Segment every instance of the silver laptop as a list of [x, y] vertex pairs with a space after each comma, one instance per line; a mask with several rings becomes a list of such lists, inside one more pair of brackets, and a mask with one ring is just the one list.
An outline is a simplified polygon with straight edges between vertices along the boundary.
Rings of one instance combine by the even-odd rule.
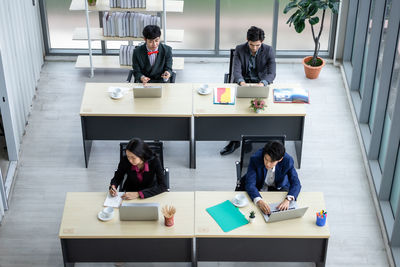
[[269, 94], [269, 86], [237, 86], [236, 92], [236, 96], [239, 98], [257, 98], [255, 97], [264, 98], [268, 98]]
[[281, 211], [276, 207], [278, 207], [280, 203], [272, 203], [268, 204], [271, 210], [271, 214], [269, 215], [262, 213], [267, 224], [268, 223], [275, 222], [285, 220], [297, 218], [304, 216], [305, 212], [307, 211], [308, 207], [298, 208], [296, 202], [292, 201], [289, 206], [289, 209], [285, 211]]
[[162, 87], [160, 86], [141, 86], [139, 87], [135, 87], [133, 88], [133, 92], [134, 98], [160, 98], [162, 95]]
[[159, 209], [159, 204], [157, 203], [122, 203], [122, 204], [119, 209], [120, 220], [123, 221], [147, 221], [158, 220], [159, 214], [158, 215]]

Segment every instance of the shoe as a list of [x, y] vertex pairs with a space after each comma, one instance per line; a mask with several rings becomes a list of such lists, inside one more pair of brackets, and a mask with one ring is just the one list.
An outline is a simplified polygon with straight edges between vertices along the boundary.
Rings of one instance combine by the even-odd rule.
[[239, 146], [240, 148], [240, 142], [238, 141], [230, 141], [220, 152], [221, 155], [227, 155], [233, 153]]

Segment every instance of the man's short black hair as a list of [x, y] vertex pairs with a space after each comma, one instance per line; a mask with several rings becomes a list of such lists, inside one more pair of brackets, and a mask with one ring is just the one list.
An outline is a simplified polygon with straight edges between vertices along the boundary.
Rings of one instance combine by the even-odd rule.
[[144, 37], [144, 38], [152, 40], [152, 39], [156, 39], [156, 38], [161, 36], [161, 31], [159, 26], [155, 25], [148, 25], [143, 29], [142, 33]]
[[255, 41], [259, 41], [263, 42], [265, 37], [264, 31], [262, 29], [255, 26], [252, 26], [248, 29], [247, 34], [247, 40], [255, 42]]
[[267, 154], [271, 157], [272, 162], [278, 161], [278, 160], [282, 159], [285, 153], [285, 148], [283, 144], [281, 142], [277, 141], [273, 141], [265, 144], [262, 153], [264, 159], [266, 153]]

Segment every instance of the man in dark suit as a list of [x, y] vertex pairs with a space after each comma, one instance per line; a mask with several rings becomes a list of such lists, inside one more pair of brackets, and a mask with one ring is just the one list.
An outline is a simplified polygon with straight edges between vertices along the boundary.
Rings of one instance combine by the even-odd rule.
[[143, 29], [143, 33], [145, 44], [142, 45], [135, 48], [133, 55], [132, 64], [135, 82], [140, 81], [144, 84], [148, 83], [160, 83], [167, 82], [172, 73], [172, 51], [171, 47], [160, 43], [161, 29], [156, 25], [148, 25]]
[[244, 179], [245, 189], [255, 204], [266, 214], [270, 214], [270, 208], [266, 202], [261, 197], [259, 191], [288, 191], [286, 198], [282, 201], [278, 207], [281, 210], [287, 210], [291, 201], [296, 200], [301, 188], [301, 185], [296, 171], [294, 167], [294, 162], [292, 157], [285, 152], [285, 147], [279, 142], [275, 141], [266, 144], [263, 149], [260, 149], [251, 156], [246, 175]]
[[[257, 84], [261, 86], [265, 86], [272, 83], [276, 75], [276, 71], [275, 54], [272, 47], [262, 43], [264, 41], [265, 35], [263, 30], [254, 26], [252, 26], [247, 32], [247, 42], [243, 44], [236, 46], [235, 50], [233, 66], [233, 74], [234, 82], [242, 86], [246, 85], [248, 83]], [[240, 141], [230, 141], [220, 152], [221, 155], [226, 155], [235, 151], [240, 145]]]

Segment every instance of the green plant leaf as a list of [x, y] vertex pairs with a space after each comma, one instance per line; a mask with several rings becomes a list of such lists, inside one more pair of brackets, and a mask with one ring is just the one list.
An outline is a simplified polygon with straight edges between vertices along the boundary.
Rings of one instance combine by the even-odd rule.
[[312, 2], [311, 0], [301, 0], [298, 4], [299, 6], [303, 8], [307, 8]]
[[297, 33], [301, 33], [304, 29], [305, 28], [305, 24], [304, 20], [300, 20], [300, 21], [294, 23], [295, 29]]
[[297, 15], [299, 12], [299, 10], [298, 10], [290, 16], [286, 23], [289, 24], [289, 28], [290, 27], [294, 19]]
[[319, 21], [319, 17], [312, 17], [314, 18], [310, 18], [309, 21], [310, 24], [313, 25], [317, 24]]
[[297, 6], [297, 0], [296, 0], [289, 2], [284, 9], [283, 12], [285, 14], [292, 9]]
[[339, 5], [340, 3], [338, 0], [337, 2], [333, 2], [332, 4], [332, 8], [331, 6], [330, 8], [332, 12], [332, 13], [337, 14], [339, 9]]
[[313, 16], [317, 13], [319, 9], [318, 10], [318, 5], [315, 3], [311, 4], [307, 9], [307, 14], [309, 17]]

